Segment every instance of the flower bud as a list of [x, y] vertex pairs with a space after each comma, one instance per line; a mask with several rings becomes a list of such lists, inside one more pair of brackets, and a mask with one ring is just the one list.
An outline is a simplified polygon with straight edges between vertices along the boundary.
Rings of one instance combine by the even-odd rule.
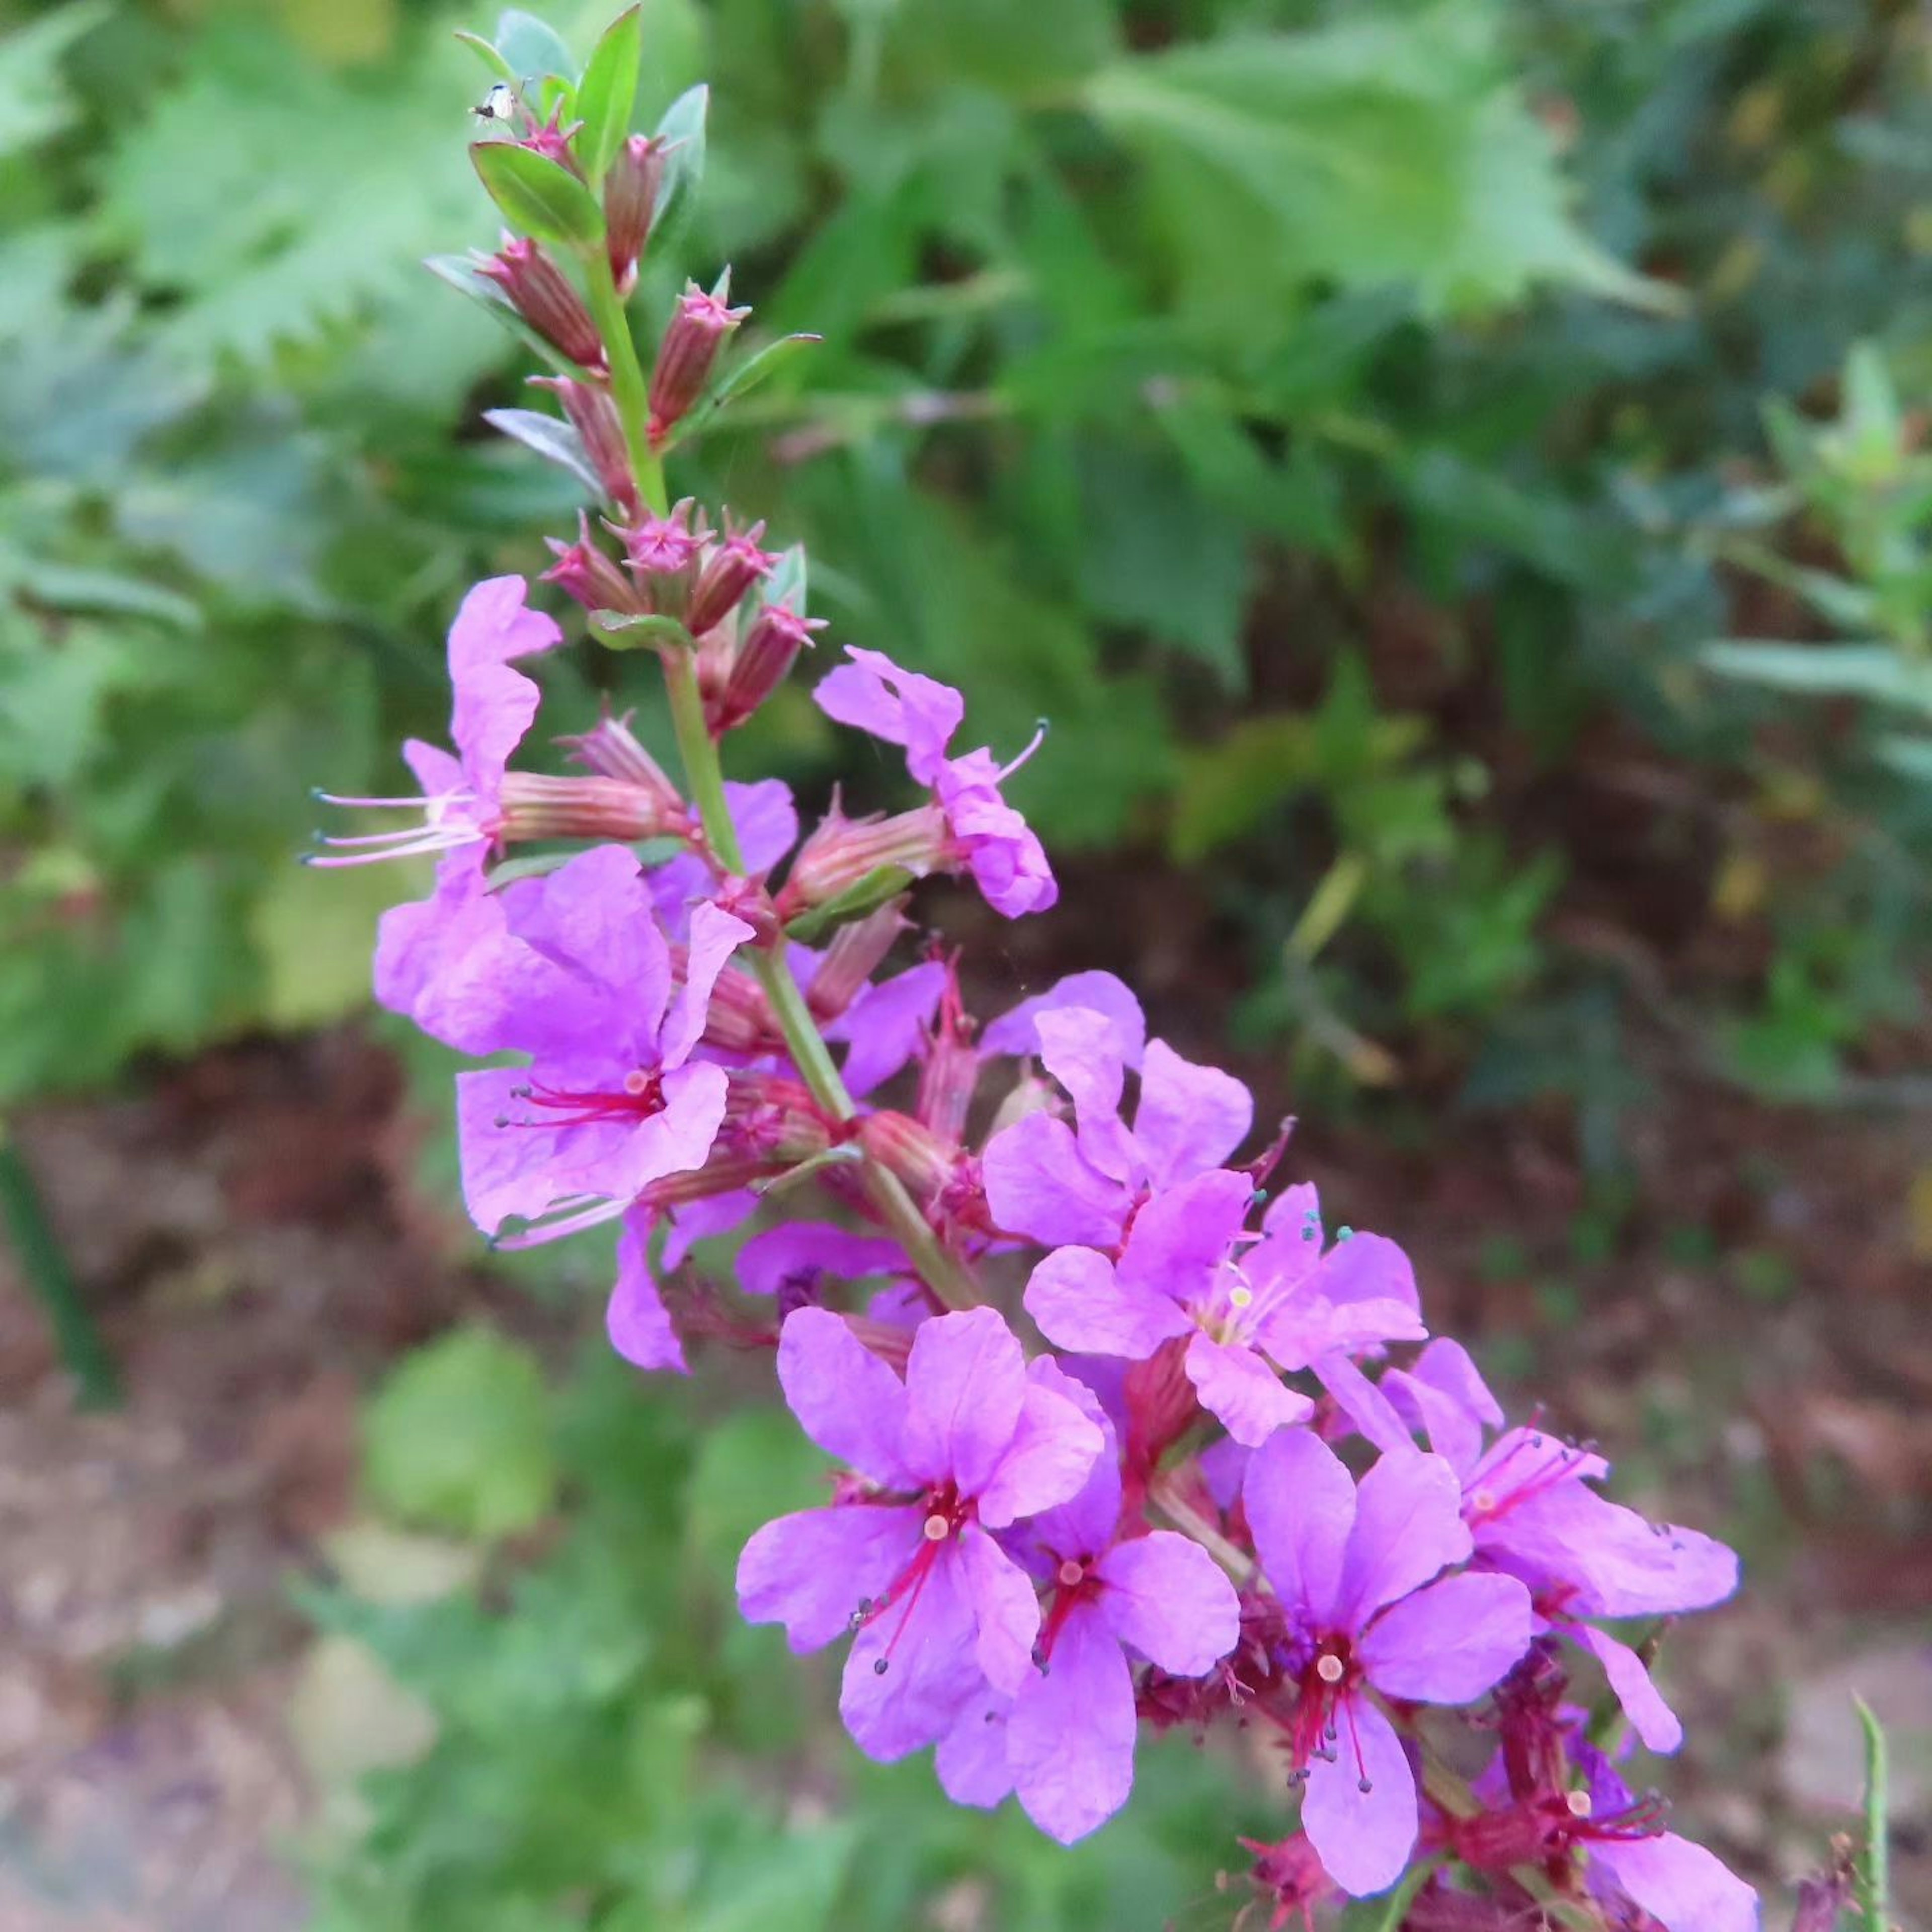
[[638, 501], [629, 456], [616, 406], [607, 388], [566, 377], [540, 376], [530, 379], [532, 386], [550, 390], [558, 396], [566, 417], [576, 434], [608, 498], [634, 514]]
[[909, 1116], [892, 1110], [880, 1109], [862, 1117], [856, 1137], [865, 1153], [900, 1178], [918, 1202], [931, 1204], [952, 1183], [962, 1161], [959, 1149], [939, 1138]]
[[728, 307], [730, 269], [726, 268], [713, 291], [707, 294], [689, 282], [666, 328], [656, 362], [649, 394], [649, 437], [653, 448], [658, 446], [704, 391], [722, 343], [751, 311], [749, 308]]
[[587, 369], [600, 370], [604, 366], [604, 348], [594, 322], [578, 292], [537, 243], [526, 238], [507, 236], [497, 254], [478, 260], [476, 272], [501, 286], [523, 320], [568, 359]]
[[934, 1029], [922, 1068], [915, 1108], [916, 1117], [934, 1133], [957, 1144], [963, 1141], [968, 1118], [979, 1082], [982, 1061], [971, 1039], [975, 1024], [964, 1011], [958, 979], [957, 953], [946, 962], [946, 977]]
[[502, 825], [500, 836], [506, 844], [561, 838], [628, 842], [689, 833], [689, 822], [682, 801], [673, 790], [601, 776], [560, 776], [512, 771], [505, 776], [501, 796]]
[[676, 796], [676, 789], [662, 768], [628, 728], [629, 712], [620, 718], [605, 716], [590, 731], [556, 740], [579, 761], [604, 776], [624, 779], [634, 784], [652, 785]]
[[824, 620], [803, 619], [784, 603], [760, 606], [740, 645], [709, 722], [716, 735], [734, 728], [754, 714], [789, 673], [800, 650], [814, 642], [811, 633], [824, 628]]
[[832, 937], [810, 986], [808, 1002], [814, 1016], [823, 1023], [839, 1016], [862, 991], [908, 923], [903, 916], [904, 897], [896, 898], [864, 917], [841, 926]]
[[556, 583], [588, 610], [614, 610], [628, 615], [650, 615], [649, 607], [635, 585], [618, 565], [591, 540], [587, 518], [580, 512], [580, 535], [577, 542], [567, 546], [554, 539], [545, 539], [558, 560], [551, 569], [543, 573], [542, 580]]
[[625, 532], [628, 565], [650, 612], [685, 620], [703, 546], [708, 535], [694, 500], [688, 497], [677, 503], [667, 516], [648, 515]]
[[658, 136], [632, 135], [618, 152], [604, 179], [604, 196], [608, 253], [612, 274], [620, 296], [627, 296], [635, 285], [638, 262], [646, 244], [664, 177], [668, 154], [675, 144]]
[[841, 898], [878, 877], [903, 874], [899, 884], [944, 868], [950, 849], [950, 831], [943, 811], [932, 804], [892, 816], [854, 820], [845, 817], [836, 802], [800, 850], [787, 878], [778, 903], [779, 915], [788, 924], [799, 915]]
[[777, 562], [776, 555], [759, 548], [757, 540], [766, 527], [761, 520], [740, 532], [731, 530], [728, 519], [726, 537], [704, 559], [692, 592], [686, 622], [693, 635], [699, 638], [724, 620], [755, 583], [767, 575]]

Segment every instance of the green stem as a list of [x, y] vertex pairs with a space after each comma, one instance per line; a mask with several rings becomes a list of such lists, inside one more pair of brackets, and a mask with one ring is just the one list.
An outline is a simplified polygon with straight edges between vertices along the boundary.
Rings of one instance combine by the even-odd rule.
[[616, 289], [606, 254], [600, 245], [583, 252], [590, 308], [604, 344], [610, 373], [610, 387], [640, 495], [646, 506], [661, 516], [668, 508], [662, 461], [650, 446], [648, 388], [631, 329], [627, 309]]
[[106, 1408], [118, 1406], [121, 1394], [116, 1372], [82, 1300], [57, 1235], [47, 1216], [34, 1178], [3, 1123], [0, 1123], [0, 1213], [28, 1281], [45, 1309], [62, 1359], [77, 1384], [82, 1407]]
[[[686, 778], [711, 850], [718, 862], [733, 872], [742, 872], [745, 861], [725, 801], [721, 761], [705, 719], [693, 650], [670, 647], [661, 652], [675, 734]], [[792, 1058], [815, 1101], [836, 1120], [850, 1120], [857, 1112], [802, 992], [781, 952], [760, 950], [753, 956], [753, 967]], [[920, 1210], [896, 1174], [868, 1158], [862, 1174], [868, 1196], [928, 1286], [950, 1309], [963, 1310], [978, 1305], [981, 1298], [969, 1271], [938, 1239]]]

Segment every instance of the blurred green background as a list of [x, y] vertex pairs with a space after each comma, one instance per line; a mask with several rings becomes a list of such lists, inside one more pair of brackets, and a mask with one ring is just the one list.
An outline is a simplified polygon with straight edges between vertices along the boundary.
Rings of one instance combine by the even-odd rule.
[[[708, 440], [682, 485], [810, 545], [831, 632], [967, 689], [974, 741], [1043, 752], [1014, 783], [1061, 869], [1060, 910], [1008, 927], [960, 900], [932, 902], [972, 950], [985, 1010], [1058, 974], [1099, 964], [1142, 990], [1160, 1028], [1202, 1054], [1232, 1055], [1357, 1221], [1416, 1250], [1438, 1325], [1458, 1326], [1505, 1381], [1549, 1396], [1640, 1493], [1744, 1542], [1756, 1594], [1718, 1636], [1688, 1637], [1676, 1689], [1705, 1729], [1670, 1786], [1753, 1874], [1776, 1882], [1815, 1856], [1838, 1775], [1837, 1701], [1806, 1714], [1822, 1657], [1891, 1688], [1924, 1796], [1931, 1603], [1932, 40], [1912, 5], [1852, 0], [647, 0], [641, 125], [694, 81], [713, 88], [704, 205], [645, 293], [729, 260], [757, 332], [825, 338]], [[332, 1930], [1226, 1925], [1242, 1904], [1235, 1832], [1279, 1830], [1279, 1798], [1239, 1754], [1150, 1750], [1132, 1820], [1071, 1856], [998, 1819], [949, 1811], [922, 1766], [874, 1772], [827, 1732], [824, 1673], [736, 1627], [728, 1582], [736, 1539], [790, 1497], [812, 1492], [795, 1438], [743, 1364], [646, 1391], [579, 1340], [608, 1258], [580, 1248], [491, 1273], [450, 1215], [446, 1064], [362, 1012], [375, 914], [406, 888], [384, 868], [326, 876], [294, 864], [311, 785], [389, 790], [409, 731], [440, 734], [443, 631], [461, 590], [486, 572], [540, 569], [576, 507], [571, 482], [491, 436], [485, 410], [523, 400], [524, 349], [419, 267], [494, 229], [464, 151], [488, 74], [451, 36], [488, 18], [410, 0], [0, 4], [0, 1118], [122, 1364], [118, 1415], [68, 1408], [46, 1330], [26, 1297], [0, 1321], [25, 1640], [18, 1721], [0, 1699], [0, 1903], [30, 1927], [300, 1924]], [[800, 689], [733, 742], [734, 769], [884, 799]], [[157, 1847], [144, 1749], [202, 1767], [212, 1903]], [[659, 728], [648, 680], [582, 651], [544, 668], [552, 716], [606, 694]], [[553, 22], [580, 55], [602, 2]], [[1923, 1840], [1903, 1843], [1907, 1885], [1925, 1883]]]

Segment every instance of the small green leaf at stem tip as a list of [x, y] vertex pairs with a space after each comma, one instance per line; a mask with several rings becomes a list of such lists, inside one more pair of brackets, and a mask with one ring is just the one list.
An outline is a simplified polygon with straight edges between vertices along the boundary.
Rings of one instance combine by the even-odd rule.
[[464, 30], [458, 30], [454, 37], [476, 53], [497, 77], [514, 88], [519, 85], [519, 79], [508, 62], [492, 44], [478, 34]]
[[670, 438], [661, 446], [660, 454], [668, 454], [694, 435], [707, 428], [728, 404], [764, 383], [802, 346], [823, 342], [822, 336], [799, 332], [779, 338], [740, 362], [716, 380]]
[[476, 172], [494, 202], [514, 227], [534, 240], [574, 246], [588, 246], [601, 240], [604, 220], [598, 201], [583, 182], [550, 157], [508, 142], [473, 142], [470, 151]]
[[913, 884], [914, 875], [904, 867], [881, 866], [872, 872], [836, 897], [794, 917], [785, 926], [787, 936], [807, 944], [815, 943], [838, 926], [864, 917]]
[[642, 28], [640, 7], [634, 4], [615, 20], [598, 41], [577, 88], [573, 113], [583, 124], [574, 143], [576, 155], [590, 182], [600, 182], [627, 134], [638, 85], [642, 54]]
[[574, 475], [587, 487], [593, 502], [602, 501], [605, 491], [577, 431], [570, 424], [539, 412], [511, 408], [484, 410], [483, 418], [499, 430]]
[[615, 650], [644, 648], [660, 650], [668, 647], [686, 650], [694, 649], [694, 640], [681, 622], [667, 616], [602, 610], [590, 614], [590, 628], [610, 647]]
[[519, 10], [510, 9], [500, 14], [495, 32], [495, 43], [502, 58], [509, 64], [519, 85], [553, 75], [568, 83], [574, 82], [578, 70], [567, 46], [547, 22]]

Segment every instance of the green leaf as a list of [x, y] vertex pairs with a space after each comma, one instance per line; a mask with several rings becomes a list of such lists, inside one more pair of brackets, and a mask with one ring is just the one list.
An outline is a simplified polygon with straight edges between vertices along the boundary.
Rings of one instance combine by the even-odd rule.
[[662, 615], [638, 615], [606, 610], [591, 613], [590, 621], [592, 630], [611, 649], [620, 650], [646, 648], [654, 650], [694, 648], [694, 640], [684, 626], [674, 618]]
[[0, 118], [0, 160], [28, 148], [62, 129], [73, 117], [74, 104], [61, 73], [61, 64], [69, 49], [112, 14], [110, 0], [76, 0], [0, 40], [0, 70], [6, 78], [8, 110]]
[[480, 35], [466, 30], [458, 29], [454, 38], [477, 55], [495, 76], [514, 89], [520, 85], [519, 76], [494, 44]]
[[1888, 1858], [1888, 1771], [1886, 1738], [1878, 1719], [1862, 1698], [1854, 1698], [1864, 1742], [1865, 1785], [1863, 1807], [1866, 1840], [1857, 1858], [1856, 1882], [1858, 1910], [1864, 1932], [1891, 1932]]
[[189, 632], [202, 629], [204, 620], [199, 604], [157, 584], [115, 572], [29, 560], [13, 580], [34, 599], [58, 610], [96, 612], [151, 619]]
[[556, 1484], [548, 1400], [542, 1372], [530, 1352], [487, 1328], [470, 1328], [452, 1332], [415, 1352], [392, 1370], [365, 1411], [363, 1424], [364, 1480], [377, 1504], [401, 1520], [489, 1540], [527, 1528], [541, 1520], [552, 1508]]
[[484, 419], [498, 430], [572, 473], [584, 484], [595, 501], [602, 501], [606, 492], [574, 426], [562, 420], [537, 411], [506, 408], [484, 410]]
[[660, 188], [647, 246], [658, 258], [675, 257], [677, 247], [692, 220], [705, 172], [709, 87], [700, 83], [681, 94], [666, 111], [655, 130], [657, 137], [674, 144], [666, 158], [664, 177]]
[[889, 866], [878, 867], [834, 898], [794, 918], [786, 926], [787, 935], [806, 944], [817, 944], [841, 925], [864, 917], [904, 890], [913, 881], [913, 875], [904, 868]]
[[578, 70], [567, 46], [554, 28], [538, 17], [512, 8], [501, 14], [495, 32], [495, 46], [512, 74], [512, 84], [522, 88], [546, 76], [554, 76], [567, 83], [574, 81]]
[[1718, 674], [1788, 692], [1820, 696], [1854, 695], [1932, 713], [1932, 664], [1915, 662], [1886, 644], [1868, 640], [1834, 645], [1815, 645], [1754, 640], [1726, 640], [1705, 644], [1699, 652], [1700, 662]]
[[522, 232], [537, 240], [555, 244], [588, 246], [602, 236], [604, 216], [597, 200], [583, 182], [549, 156], [506, 141], [472, 142], [470, 154], [485, 190], [508, 220]]
[[800, 348], [823, 341], [818, 334], [800, 333], [784, 336], [734, 364], [710, 389], [663, 446], [664, 454], [711, 426], [732, 400], [742, 398], [766, 382], [794, 359]]
[[1880, 741], [1876, 748], [1880, 760], [1908, 778], [1932, 784], [1932, 738], [1889, 734]]
[[614, 20], [600, 38], [578, 86], [573, 112], [584, 124], [575, 141], [575, 152], [589, 182], [600, 182], [628, 132], [638, 82], [642, 52], [642, 26], [640, 6], [634, 4]]

